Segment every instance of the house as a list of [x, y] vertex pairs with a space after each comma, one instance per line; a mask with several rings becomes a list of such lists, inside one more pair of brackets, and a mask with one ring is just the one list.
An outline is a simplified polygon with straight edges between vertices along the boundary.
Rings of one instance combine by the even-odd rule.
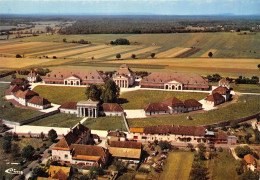
[[46, 99], [39, 96], [35, 96], [33, 97], [27, 102], [27, 106], [39, 109], [46, 109], [50, 107], [51, 107], [51, 103]]
[[17, 91], [22, 90], [23, 92], [23, 87], [20, 87], [15, 84], [16, 85], [14, 85], [11, 87], [6, 91], [6, 95], [14, 95]]
[[248, 154], [244, 156], [244, 159], [246, 163], [248, 170], [255, 171], [257, 168], [257, 162], [255, 157], [250, 154]]
[[77, 107], [77, 102], [68, 101], [66, 102], [59, 107], [59, 109], [61, 113], [72, 114], [78, 114]]
[[74, 164], [91, 166], [96, 165], [103, 167], [106, 164], [108, 156], [108, 151], [102, 147], [98, 146], [90, 145], [95, 143], [93, 137], [93, 135], [91, 135], [91, 130], [84, 126], [80, 124], [78, 124], [75, 128], [71, 129], [72, 130], [61, 139], [59, 141], [53, 148], [52, 146], [52, 159], [68, 163]]
[[24, 89], [28, 88], [29, 84], [29, 83], [26, 79], [22, 78], [18, 78], [14, 79], [12, 82], [11, 80], [10, 87], [11, 87], [15, 85], [19, 87], [22, 87]]
[[185, 142], [189, 142], [198, 143], [207, 142], [207, 140], [205, 136], [206, 134], [206, 130], [204, 127], [200, 126], [187, 126], [161, 125], [157, 125], [155, 126], [149, 126], [141, 128], [130, 128], [130, 133], [128, 139], [134, 140], [140, 142], [152, 142], [156, 140], [160, 141]]
[[58, 166], [50, 165], [49, 170], [49, 177], [53, 178], [54, 179], [63, 180], [67, 180], [70, 175], [71, 168], [70, 167], [66, 167]]
[[208, 90], [212, 88], [208, 85], [208, 80], [205, 79], [201, 76], [197, 74], [181, 73], [161, 72], [154, 72], [149, 75], [143, 78], [140, 82], [141, 89], [142, 88], [156, 88], [168, 90]]
[[163, 104], [169, 105], [167, 106], [170, 108], [170, 112], [171, 114], [174, 113], [180, 113], [185, 112], [185, 106], [183, 102], [177, 98], [173, 96], [173, 97], [170, 98], [164, 101]]
[[126, 134], [124, 132], [116, 131], [110, 131], [109, 133], [108, 131], [107, 138], [109, 141], [114, 141], [112, 140], [117, 141], [126, 141]]
[[171, 111], [169, 107], [167, 107], [169, 106], [163, 103], [151, 103], [144, 108], [145, 114], [149, 116], [149, 115], [162, 114], [170, 114]]
[[196, 100], [194, 99], [189, 99], [184, 101], [185, 111], [188, 112], [192, 111], [201, 110], [202, 108], [202, 104]]
[[127, 88], [134, 85], [136, 76], [135, 77], [135, 73], [125, 64], [121, 65], [119, 70], [113, 75], [113, 80], [116, 84], [118, 87], [123, 88]]
[[41, 81], [40, 75], [38, 73], [37, 75], [35, 71], [32, 71], [28, 74], [27, 79], [30, 83], [33, 83]]
[[46, 76], [42, 78], [44, 83], [49, 84], [63, 84], [69, 86], [87, 85], [94, 84], [104, 84], [106, 78], [107, 77], [96, 70], [76, 69], [56, 69], [51, 72], [46, 74]]
[[218, 85], [221, 86], [225, 87], [229, 89], [230, 89], [230, 83], [225, 77], [220, 80]]
[[122, 107], [119, 104], [115, 103], [103, 103], [101, 107], [100, 112], [101, 115], [110, 116], [122, 116], [124, 112]]
[[222, 86], [218, 86], [217, 88], [212, 91], [212, 94], [217, 93], [221, 95], [225, 98], [225, 101], [229, 101], [231, 97], [230, 90], [226, 87]]
[[225, 102], [225, 98], [220, 94], [216, 92], [214, 93], [213, 93], [209, 95], [205, 98], [205, 102], [209, 104], [211, 104], [215, 106]]
[[109, 152], [113, 157], [117, 158], [117, 160], [124, 162], [132, 163], [137, 164], [140, 162], [142, 151], [142, 144], [138, 142], [130, 141], [111, 141], [110, 145]]
[[36, 96], [40, 95], [39, 94], [31, 90], [28, 90], [24, 91], [21, 90], [17, 91], [14, 95], [14, 100], [21, 104], [22, 105], [27, 106], [27, 102], [33, 97]]

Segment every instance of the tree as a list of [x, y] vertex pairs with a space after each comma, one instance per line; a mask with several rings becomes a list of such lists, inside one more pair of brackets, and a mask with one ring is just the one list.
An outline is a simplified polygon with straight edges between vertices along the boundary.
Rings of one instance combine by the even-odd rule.
[[108, 103], [116, 102], [116, 101], [119, 96], [119, 92], [120, 92], [119, 88], [115, 83], [113, 80], [107, 80], [102, 89], [102, 93], [100, 98], [103, 102]]
[[213, 54], [212, 52], [209, 52], [208, 55], [210, 58], [214, 55]]
[[102, 93], [102, 91], [100, 87], [100, 86], [92, 84], [90, 86], [86, 88], [86, 92], [85, 92], [87, 99], [92, 98], [99, 100], [100, 100], [100, 97]]
[[188, 143], [187, 148], [189, 148], [191, 152], [194, 151], [194, 146], [190, 143]]
[[12, 145], [11, 141], [8, 140], [4, 140], [3, 145], [3, 149], [5, 153], [9, 153], [11, 149]]
[[41, 137], [42, 141], [44, 140], [45, 136], [43, 132], [40, 133], [40, 139]]
[[64, 37], [63, 42], [67, 42], [66, 37], [65, 39]]
[[201, 143], [197, 145], [198, 149], [199, 147], [198, 156], [200, 160], [205, 160], [205, 156], [206, 148], [204, 144], [202, 143]]
[[153, 59], [155, 57], [155, 53], [151, 53], [150, 55]]
[[16, 158], [18, 155], [19, 155], [20, 151], [19, 145], [16, 143], [14, 144], [13, 144], [12, 148], [12, 152]]
[[132, 59], [135, 59], [136, 57], [135, 53], [134, 55], [133, 53], [131, 56]]
[[244, 156], [248, 154], [252, 154], [252, 151], [249, 146], [237, 146], [235, 149], [235, 151], [238, 157], [243, 158], [244, 158]]
[[239, 178], [239, 180], [259, 180], [259, 175], [258, 174], [251, 171], [246, 171], [246, 172], [242, 174]]
[[258, 64], [258, 68], [260, 71], [260, 64]]
[[48, 133], [48, 137], [53, 143], [57, 137], [58, 137], [56, 131], [53, 129], [51, 129]]
[[171, 149], [172, 147], [170, 142], [166, 141], [160, 141], [159, 144], [158, 144], [161, 149], [162, 150]]
[[237, 174], [240, 175], [244, 172], [244, 163], [242, 161], [238, 160], [237, 159], [235, 165]]
[[130, 44], [129, 40], [120, 38], [121, 39], [116, 39], [115, 41], [111, 41], [110, 44], [113, 45], [130, 45]]
[[102, 176], [104, 173], [104, 172], [103, 168], [102, 168], [98, 166], [94, 166], [89, 170], [89, 174], [88, 174], [90, 179], [97, 179], [98, 176]]
[[206, 180], [208, 179], [207, 175], [208, 177], [208, 170], [206, 166], [201, 162], [198, 162], [194, 161], [192, 167], [192, 169], [190, 173], [190, 179], [193, 180]]
[[119, 60], [121, 58], [121, 54], [117, 53], [119, 54], [116, 54], [116, 58]]
[[34, 168], [32, 174], [34, 180], [35, 176], [36, 178], [39, 177], [48, 177], [48, 171], [47, 167], [42, 166], [38, 166]]
[[25, 146], [22, 150], [22, 153], [21, 154], [23, 158], [29, 159], [33, 157], [35, 150], [31, 145], [29, 145]]
[[23, 57], [19, 54], [16, 54], [16, 58], [21, 58]]

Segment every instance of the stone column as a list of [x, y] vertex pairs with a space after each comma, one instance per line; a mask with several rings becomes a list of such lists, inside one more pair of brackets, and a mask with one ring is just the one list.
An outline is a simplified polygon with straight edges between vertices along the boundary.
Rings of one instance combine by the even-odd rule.
[[83, 109], [83, 117], [87, 116], [84, 114], [86, 114], [86, 110], [84, 106]]

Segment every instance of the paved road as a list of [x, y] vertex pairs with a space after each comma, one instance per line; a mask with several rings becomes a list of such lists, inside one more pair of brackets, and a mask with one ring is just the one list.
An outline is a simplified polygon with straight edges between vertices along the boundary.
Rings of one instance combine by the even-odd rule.
[[10, 84], [10, 82], [2, 81], [0, 81], [0, 84]]

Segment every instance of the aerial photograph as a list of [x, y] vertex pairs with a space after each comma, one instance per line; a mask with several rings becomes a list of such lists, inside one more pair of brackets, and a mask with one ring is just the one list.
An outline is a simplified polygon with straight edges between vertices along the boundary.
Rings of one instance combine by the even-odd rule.
[[260, 0], [0, 0], [0, 180], [260, 180]]

